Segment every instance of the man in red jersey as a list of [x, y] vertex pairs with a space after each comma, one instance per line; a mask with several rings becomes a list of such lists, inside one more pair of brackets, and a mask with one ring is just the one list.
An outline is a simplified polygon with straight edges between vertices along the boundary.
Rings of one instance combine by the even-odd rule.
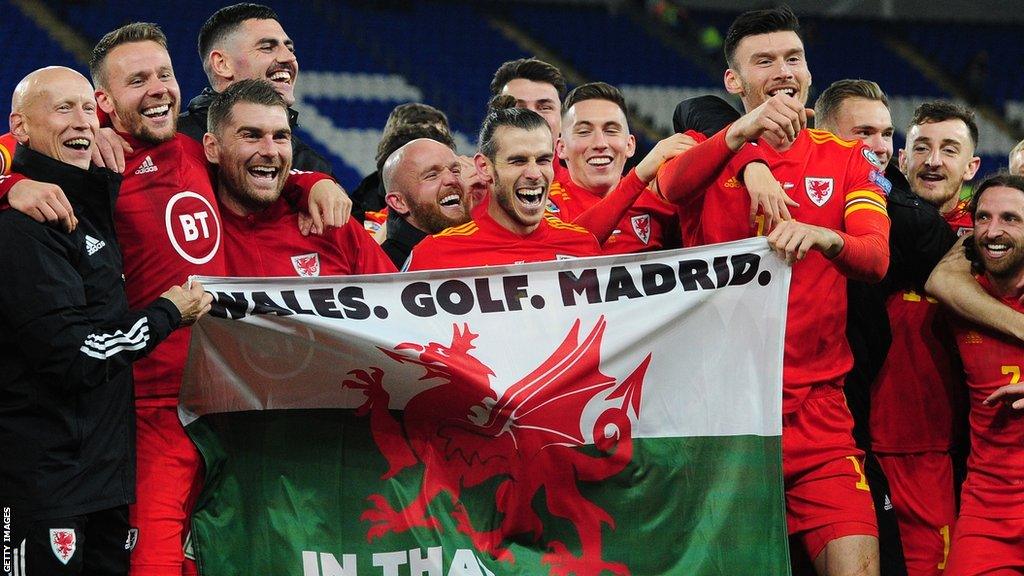
[[[909, 576], [941, 575], [946, 562], [956, 509], [954, 463], [950, 452], [963, 442], [963, 414], [962, 384], [951, 331], [935, 300], [925, 297], [922, 286], [908, 286], [886, 298], [893, 343], [871, 390], [870, 431], [873, 449], [890, 485], [893, 505], [897, 515]], [[972, 228], [971, 216], [960, 196], [964, 181], [971, 179], [978, 170], [980, 159], [974, 155], [979, 131], [971, 110], [945, 101], [927, 102], [918, 107], [908, 129], [906, 146], [899, 154], [900, 165], [916, 195], [938, 209], [954, 232], [961, 235]]]
[[398, 271], [370, 235], [353, 218], [341, 227], [329, 229], [323, 236], [302, 236], [298, 228], [298, 213], [281, 195], [292, 162], [291, 130], [288, 120], [287, 104], [268, 82], [261, 80], [243, 80], [233, 84], [219, 94], [210, 105], [208, 117], [209, 129], [203, 140], [207, 159], [217, 166], [217, 193], [224, 225], [224, 249], [228, 274], [238, 276], [307, 276], [368, 274]]
[[[662, 194], [683, 204], [680, 210], [684, 232], [699, 243], [723, 242], [769, 232], [768, 243], [795, 265], [790, 293], [783, 375], [783, 466], [787, 496], [788, 531], [802, 546], [819, 574], [831, 576], [859, 574], [878, 575], [879, 567], [876, 521], [858, 450], [851, 435], [852, 421], [842, 393], [842, 381], [853, 360], [845, 337], [846, 303], [845, 277], [877, 281], [884, 274], [888, 261], [888, 225], [883, 188], [887, 183], [869, 149], [862, 143], [842, 140], [830, 133], [806, 129], [802, 114], [798, 123], [766, 121], [773, 128], [753, 146], [745, 146], [708, 189], [692, 191], [681, 184], [676, 160], [668, 162], [659, 173], [658, 182]], [[811, 80], [796, 18], [788, 8], [747, 12], [735, 19], [727, 35], [725, 88], [740, 96], [749, 115], [775, 105], [802, 112]], [[750, 225], [748, 197], [741, 180], [743, 167], [751, 161], [765, 162], [788, 195], [801, 205], [790, 208], [794, 220], [783, 221], [769, 231]]]
[[550, 128], [542, 117], [532, 111], [520, 108], [492, 110], [485, 119], [481, 130], [479, 151], [475, 158], [477, 169], [488, 175], [492, 182], [491, 198], [484, 209], [474, 211], [474, 220], [426, 238], [414, 247], [406, 270], [422, 270], [522, 263], [599, 255], [601, 250], [594, 236], [581, 227], [553, 218], [545, 218], [545, 207], [549, 186], [554, 176], [552, 165], [554, 158]]
[[630, 133], [625, 111], [625, 100], [617, 88], [602, 82], [582, 84], [567, 95], [563, 120], [564, 132], [556, 143], [556, 150], [568, 169], [568, 177], [553, 183], [549, 195], [549, 210], [564, 221], [574, 221], [587, 209], [595, 205], [610, 192], [621, 185], [621, 191], [636, 198], [603, 245], [604, 253], [628, 253], [680, 247], [681, 242], [676, 206], [644, 191], [663, 162], [689, 149], [694, 143], [693, 137], [683, 134], [676, 134], [661, 142], [627, 176], [622, 176], [625, 163], [635, 152], [635, 137]]
[[[1024, 502], [1021, 497], [1021, 486], [1024, 482], [1024, 458], [1020, 449], [1024, 442], [1023, 383], [1020, 372], [1024, 367], [1024, 346], [1018, 341], [967, 321], [956, 323], [956, 341], [963, 359], [970, 397], [970, 423], [971, 451], [967, 464], [968, 473], [962, 489], [960, 514], [955, 527], [946, 576], [990, 575], [1009, 576], [1024, 573]], [[1021, 300], [1024, 283], [1024, 177], [1001, 174], [985, 180], [976, 189], [970, 207], [974, 220], [974, 235], [965, 242], [966, 254], [979, 274], [977, 281], [984, 290], [1017, 312], [1024, 312]]]
[[[154, 24], [128, 24], [104, 36], [94, 49], [90, 64], [100, 108], [110, 117], [113, 127], [134, 149], [126, 158], [126, 176], [116, 205], [115, 220], [118, 237], [124, 249], [124, 267], [129, 304], [151, 300], [158, 287], [181, 281], [193, 274], [223, 275], [225, 271], [220, 216], [201, 144], [175, 131], [180, 97], [163, 34]], [[131, 510], [131, 521], [139, 530], [139, 538], [132, 557], [133, 575], [195, 574], [195, 564], [185, 560], [183, 548], [188, 532], [188, 518], [201, 480], [199, 456], [177, 419], [176, 404], [190, 334], [181, 330], [159, 346], [149, 358], [135, 365], [138, 468], [138, 500]], [[323, 175], [294, 175], [294, 179], [310, 183]]]

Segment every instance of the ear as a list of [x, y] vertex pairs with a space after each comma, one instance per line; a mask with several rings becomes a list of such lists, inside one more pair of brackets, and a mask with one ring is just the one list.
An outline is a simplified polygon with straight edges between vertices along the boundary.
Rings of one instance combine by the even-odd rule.
[[727, 68], [724, 75], [724, 84], [727, 91], [731, 94], [743, 95], [743, 84], [739, 73], [730, 68]]
[[95, 91], [95, 97], [99, 108], [113, 120], [114, 108], [113, 100], [103, 88], [100, 88]]
[[559, 136], [555, 141], [555, 152], [558, 158], [568, 161], [566, 150], [566, 146], [562, 136]]
[[403, 216], [409, 213], [409, 208], [403, 196], [396, 192], [388, 192], [385, 196], [385, 201], [390, 211]]
[[23, 114], [18, 112], [12, 112], [9, 117], [9, 124], [11, 133], [19, 144], [23, 145], [27, 145], [29, 140], [28, 131]]
[[488, 182], [493, 182], [493, 168], [488, 158], [481, 153], [478, 152], [473, 159], [478, 172], [480, 174], [486, 178]]
[[974, 178], [974, 177], [980, 168], [981, 161], [980, 157], [975, 156], [971, 158], [969, 162], [965, 171], [964, 180], [968, 181]]
[[208, 132], [204, 134], [202, 142], [205, 154], [208, 161], [212, 164], [219, 164], [219, 143], [216, 136], [213, 134]]
[[626, 158], [630, 158], [633, 157], [636, 151], [636, 140], [635, 135], [629, 134], [627, 141], [626, 151]]
[[234, 75], [231, 61], [227, 56], [224, 51], [218, 50], [212, 50], [208, 57], [209, 67], [211, 72], [214, 76], [227, 82], [231, 81]]
[[905, 149], [900, 149], [898, 152], [898, 166], [901, 173], [907, 176], [907, 158]]

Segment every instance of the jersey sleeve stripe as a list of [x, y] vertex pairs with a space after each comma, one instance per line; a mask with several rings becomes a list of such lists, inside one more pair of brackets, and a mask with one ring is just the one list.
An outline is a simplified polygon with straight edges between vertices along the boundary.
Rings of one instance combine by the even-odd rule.
[[880, 205], [871, 201], [863, 200], [857, 200], [859, 201], [852, 202], [848, 204], [843, 217], [849, 217], [852, 213], [863, 210], [869, 210], [877, 212], [887, 217], [888, 217], [887, 211], [884, 205]]
[[435, 235], [435, 237], [470, 236], [478, 230], [478, 226], [473, 222], [470, 222], [456, 227], [451, 227], [444, 230]]
[[885, 201], [884, 197], [875, 192], [867, 190], [854, 190], [846, 195], [846, 200], [848, 204], [856, 200], [863, 199], [873, 201], [884, 205]]

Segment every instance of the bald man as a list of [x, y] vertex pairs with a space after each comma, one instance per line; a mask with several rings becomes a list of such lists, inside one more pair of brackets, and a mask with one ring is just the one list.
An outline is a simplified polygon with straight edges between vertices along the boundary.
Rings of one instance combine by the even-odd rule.
[[1024, 139], [1015, 145], [1008, 154], [1009, 167], [1008, 169], [1010, 174], [1017, 175], [1024, 175]]
[[120, 250], [114, 233], [113, 208], [121, 178], [108, 170], [90, 166], [98, 125], [93, 87], [82, 75], [68, 68], [52, 67], [34, 71], [19, 83], [13, 96], [10, 128], [18, 144], [12, 163], [13, 171], [35, 180], [60, 185], [80, 222], [71, 233], [40, 223], [14, 209], [0, 213], [0, 241], [6, 250], [0, 269], [6, 285], [0, 292], [0, 417], [0, 445], [4, 445], [4, 458], [0, 459], [0, 491], [10, 516], [10, 560], [22, 574], [127, 574], [134, 537], [128, 522], [128, 505], [135, 499], [132, 402], [132, 362], [146, 354], [178, 327], [192, 323], [211, 306], [199, 283], [188, 289], [174, 285], [143, 310], [129, 311], [123, 283]]
[[469, 201], [462, 176], [463, 164], [450, 148], [434, 140], [422, 138], [407, 143], [389, 156], [382, 170], [382, 178], [386, 193], [385, 200], [388, 206], [387, 237], [381, 247], [396, 266], [401, 269], [415, 245], [428, 235], [436, 234], [448, 227], [462, 225], [470, 220]]

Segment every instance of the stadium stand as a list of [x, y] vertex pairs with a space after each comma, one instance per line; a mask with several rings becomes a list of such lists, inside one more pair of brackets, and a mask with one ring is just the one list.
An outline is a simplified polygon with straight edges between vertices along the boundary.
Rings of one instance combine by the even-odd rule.
[[[452, 0], [427, 0], [415, 2], [371, 2], [348, 0], [310, 3], [298, 11], [293, 3], [273, 0], [266, 2], [280, 13], [283, 26], [295, 40], [301, 66], [296, 105], [304, 138], [330, 158], [343, 185], [350, 188], [372, 169], [375, 147], [388, 112], [398, 103], [417, 100], [437, 106], [448, 113], [461, 153], [471, 153], [492, 73], [502, 62], [542, 51], [571, 65], [577, 81], [604, 80], [619, 86], [649, 130], [641, 133], [641, 151], [671, 130], [671, 112], [680, 99], [707, 93], [725, 94], [721, 86], [721, 48], [692, 47], [665, 38], [683, 36], [682, 28], [671, 29], [632, 3], [612, 12], [602, 3], [536, 2], [469, 3]], [[893, 41], [905, 43], [952, 78], [979, 87], [1003, 118], [981, 117], [983, 172], [1005, 164], [1005, 154], [1015, 141], [1005, 128], [1024, 119], [1024, 102], [1018, 97], [1024, 82], [1012, 74], [990, 73], [1006, 67], [996, 62], [1018, 63], [1024, 54], [1014, 41], [1017, 26], [977, 23], [986, 33], [964, 34], [958, 23], [885, 23], [874, 20], [807, 16], [803, 20], [817, 90], [844, 76], [876, 79], [889, 93], [899, 137], [914, 107], [924, 99], [955, 96], [900, 53]], [[7, 60], [0, 91], [8, 95], [20, 77], [39, 66], [60, 62], [85, 71], [81, 47], [89, 47], [105, 32], [130, 20], [156, 21], [166, 30], [184, 104], [207, 84], [194, 46], [199, 27], [212, 11], [230, 1], [207, 3], [191, 0], [172, 5], [109, 0], [46, 3], [58, 23], [65, 23], [79, 35], [79, 51], [65, 49], [10, 0], [0, 0], [6, 44], [15, 52]], [[720, 38], [735, 13], [710, 10], [689, 10], [685, 24], [699, 31], [713, 26]], [[966, 72], [976, 57], [990, 72], [972, 80]], [[0, 98], [0, 113], [8, 113], [9, 98]]]

